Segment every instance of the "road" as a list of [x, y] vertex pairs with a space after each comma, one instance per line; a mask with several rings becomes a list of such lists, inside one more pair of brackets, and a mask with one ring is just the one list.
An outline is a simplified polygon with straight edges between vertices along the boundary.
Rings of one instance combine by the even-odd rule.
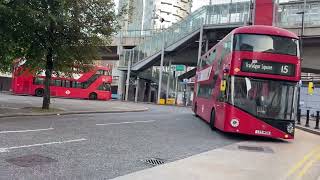
[[242, 142], [281, 144], [286, 147], [287, 142], [269, 139], [232, 135], [210, 130], [209, 126], [204, 122], [193, 116], [191, 110], [187, 108], [164, 106], [147, 105], [151, 110], [144, 112], [113, 114], [67, 115], [63, 116], [31, 117], [23, 117], [0, 119], [0, 179], [110, 179], [153, 167], [143, 161], [150, 158], [159, 158], [166, 164], [212, 150], [218, 149]]
[[[142, 161], [148, 158], [158, 158], [162, 159], [166, 162], [170, 162], [233, 143], [239, 141], [239, 139], [227, 136], [221, 133], [211, 131], [207, 124], [199, 120], [193, 116], [188, 108], [150, 106], [150, 111], [138, 113], [77, 115], [67, 116], [31, 117], [8, 118], [0, 120], [1, 139], [0, 146], [4, 152], [0, 153], [0, 175], [1, 179], [12, 179], [17, 178], [34, 179], [34, 177], [46, 179], [49, 177], [54, 178], [59, 177], [67, 179], [74, 177], [88, 179], [112, 178], [132, 172], [151, 167]], [[41, 164], [40, 166], [22, 167], [6, 162], [9, 159], [28, 155], [39, 155], [54, 159], [54, 162]], [[18, 130], [26, 130], [28, 131], [14, 132]], [[27, 147], [35, 144], [40, 146]], [[62, 142], [58, 143], [49, 144], [53, 142]]]

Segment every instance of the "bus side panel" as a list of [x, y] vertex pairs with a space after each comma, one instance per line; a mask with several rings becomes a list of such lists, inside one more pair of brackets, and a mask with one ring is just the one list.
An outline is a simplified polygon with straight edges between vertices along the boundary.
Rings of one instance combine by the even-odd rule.
[[210, 122], [210, 117], [209, 112], [211, 112], [210, 108], [209, 104], [210, 106], [210, 100], [205, 98], [198, 97], [197, 100], [196, 105], [197, 103], [197, 114], [203, 119], [208, 122]]

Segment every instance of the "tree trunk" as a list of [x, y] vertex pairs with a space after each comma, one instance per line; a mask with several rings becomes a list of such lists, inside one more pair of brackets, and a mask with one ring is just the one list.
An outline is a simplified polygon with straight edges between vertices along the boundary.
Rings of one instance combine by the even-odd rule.
[[[53, 47], [52, 45], [54, 41], [54, 23], [52, 19], [51, 17], [48, 26], [48, 42], [46, 60], [45, 78], [44, 85], [44, 91], [43, 100], [42, 109], [49, 109], [50, 105], [50, 87], [51, 79], [53, 68]], [[49, 18], [50, 16], [53, 12], [53, 0], [48, 0], [48, 9], [47, 7], [48, 13]]]
[[46, 58], [46, 66], [45, 75], [46, 75], [44, 83], [44, 91], [43, 102], [42, 109], [49, 109], [50, 105], [50, 85], [52, 73], [53, 67], [53, 52], [52, 48], [48, 48], [48, 52]]

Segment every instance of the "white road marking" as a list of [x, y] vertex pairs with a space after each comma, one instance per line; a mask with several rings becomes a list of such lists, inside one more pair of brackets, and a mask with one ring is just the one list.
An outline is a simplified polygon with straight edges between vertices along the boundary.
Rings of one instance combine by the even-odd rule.
[[39, 129], [27, 130], [23, 130], [9, 131], [0, 131], [0, 134], [13, 133], [17, 133], [32, 132], [36, 132], [43, 131], [54, 130], [54, 128], [49, 128], [45, 129]]
[[9, 152], [9, 150], [15, 149], [26, 148], [31, 147], [35, 147], [49, 145], [60, 144], [71, 143], [76, 142], [85, 141], [88, 139], [80, 138], [82, 139], [77, 139], [64, 141], [60, 141], [52, 142], [37, 144], [26, 145], [20, 146], [8, 147], [4, 148], [0, 148], [0, 153], [3, 152]]
[[22, 108], [9, 107], [7, 107], [3, 106], [4, 109], [9, 109], [16, 110], [20, 110]]
[[99, 124], [95, 124], [98, 126], [105, 126], [114, 125], [129, 124], [144, 123], [148, 123], [155, 122], [155, 120], [151, 120], [147, 121], [137, 121], [127, 122], [113, 123]]

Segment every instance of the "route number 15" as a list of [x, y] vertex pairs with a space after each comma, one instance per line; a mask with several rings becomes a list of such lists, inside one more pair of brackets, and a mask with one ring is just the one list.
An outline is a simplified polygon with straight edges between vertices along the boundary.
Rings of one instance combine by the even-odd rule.
[[283, 65], [285, 66], [281, 66], [281, 73], [287, 74], [289, 70], [288, 69], [288, 65]]

